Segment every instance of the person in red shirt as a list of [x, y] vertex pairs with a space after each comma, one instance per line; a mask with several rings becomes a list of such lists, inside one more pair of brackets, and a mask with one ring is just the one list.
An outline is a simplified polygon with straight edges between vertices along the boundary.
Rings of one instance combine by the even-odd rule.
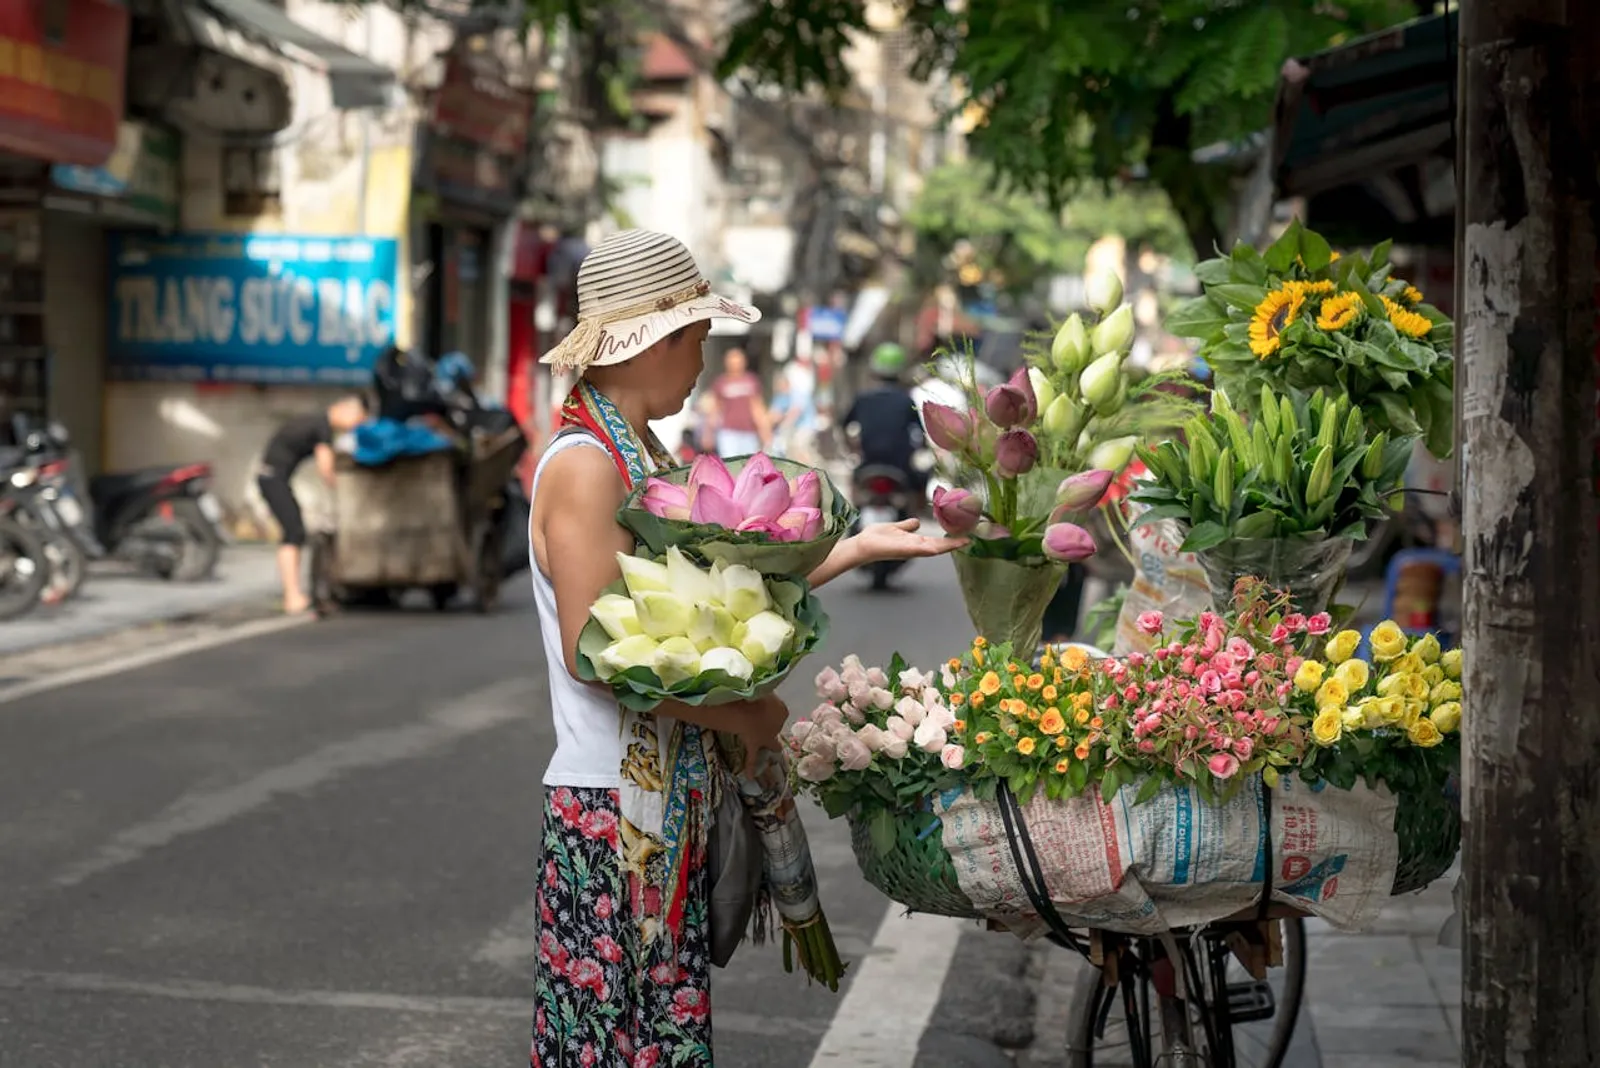
[[724, 372], [714, 380], [711, 390], [713, 405], [717, 452], [723, 459], [748, 455], [767, 449], [771, 439], [771, 420], [764, 401], [762, 384], [759, 377], [749, 371], [747, 359], [743, 351], [733, 348], [724, 357]]

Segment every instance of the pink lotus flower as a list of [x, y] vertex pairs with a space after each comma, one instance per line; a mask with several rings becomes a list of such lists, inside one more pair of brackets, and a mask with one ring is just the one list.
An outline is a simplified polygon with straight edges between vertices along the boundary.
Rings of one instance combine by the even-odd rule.
[[1213, 755], [1207, 762], [1207, 767], [1216, 778], [1223, 779], [1229, 779], [1238, 772], [1240, 765], [1239, 759], [1233, 754], [1224, 752]]
[[736, 503], [730, 492], [722, 490], [719, 485], [709, 483], [697, 487], [693, 494], [690, 519], [695, 524], [712, 525], [737, 530], [746, 517], [744, 510]]
[[1039, 450], [1038, 441], [1025, 429], [1010, 429], [1001, 435], [996, 444], [996, 473], [1002, 478], [1016, 478], [1031, 471], [1037, 462]]
[[1051, 515], [1051, 522], [1059, 521], [1075, 513], [1087, 511], [1097, 507], [1114, 477], [1114, 473], [1110, 470], [1101, 469], [1084, 472], [1067, 478], [1059, 486], [1057, 492], [1058, 503]]
[[776, 527], [787, 536], [787, 540], [798, 541], [811, 541], [820, 535], [823, 527], [823, 517], [820, 509], [813, 507], [792, 507], [777, 517]]
[[959, 535], [972, 532], [978, 525], [982, 517], [983, 503], [981, 498], [967, 490], [936, 488], [933, 496], [932, 507], [936, 519], [948, 534]]
[[807, 471], [790, 483], [791, 496], [790, 509], [821, 509], [821, 484], [819, 474], [815, 471]]
[[643, 507], [652, 514], [662, 518], [677, 521], [686, 521], [690, 519], [691, 510], [688, 490], [664, 479], [652, 477], [647, 480], [645, 492], [641, 500]]
[[1031, 384], [1026, 384], [1027, 393], [1010, 382], [991, 388], [985, 396], [985, 412], [991, 424], [1002, 430], [1025, 425], [1031, 421], [1032, 415], [1030, 411], [1032, 396]]
[[973, 416], [950, 407], [932, 402], [927, 402], [922, 405], [921, 413], [928, 438], [938, 448], [952, 452], [964, 452], [971, 444], [974, 428]]
[[1043, 550], [1046, 556], [1059, 562], [1074, 563], [1087, 559], [1096, 553], [1097, 547], [1091, 534], [1082, 527], [1071, 523], [1056, 523], [1046, 528], [1043, 538]]

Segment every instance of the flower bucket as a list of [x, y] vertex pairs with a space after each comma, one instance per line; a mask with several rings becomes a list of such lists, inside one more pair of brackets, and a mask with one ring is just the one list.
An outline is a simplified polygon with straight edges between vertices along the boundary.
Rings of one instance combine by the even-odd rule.
[[1196, 554], [1208, 580], [1214, 605], [1222, 612], [1231, 604], [1235, 586], [1240, 578], [1253, 577], [1264, 580], [1271, 588], [1288, 591], [1296, 611], [1309, 615], [1327, 610], [1344, 577], [1353, 544], [1350, 538], [1234, 539]]
[[994, 644], [1009, 643], [1016, 651], [1037, 649], [1042, 635], [1044, 614], [1067, 572], [1068, 565], [1042, 561], [1031, 563], [1000, 558], [980, 557], [958, 551], [953, 557], [964, 602], [976, 632]]

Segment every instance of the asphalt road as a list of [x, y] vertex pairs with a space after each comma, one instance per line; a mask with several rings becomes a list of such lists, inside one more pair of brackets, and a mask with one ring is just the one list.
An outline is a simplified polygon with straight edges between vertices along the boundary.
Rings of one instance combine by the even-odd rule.
[[[355, 615], [259, 637], [0, 705], [0, 1065], [4, 1068], [412, 1068], [483, 1068], [526, 1064], [540, 777], [552, 746], [542, 658], [524, 575], [497, 616], [403, 612]], [[873, 596], [855, 575], [822, 592], [834, 623], [827, 649], [786, 690], [797, 713], [811, 708], [810, 675], [852, 650], [877, 663], [897, 649], [921, 664], [946, 656], [970, 635], [948, 561], [921, 561], [902, 573], [899, 591]], [[782, 972], [776, 947], [746, 947], [712, 987], [718, 1064], [740, 1068], [808, 1068], [842, 998]], [[846, 959], [869, 956], [889, 904], [859, 878], [844, 827], [815, 814], [808, 821], [830, 919]], [[981, 959], [963, 950], [949, 981], [982, 988]]]

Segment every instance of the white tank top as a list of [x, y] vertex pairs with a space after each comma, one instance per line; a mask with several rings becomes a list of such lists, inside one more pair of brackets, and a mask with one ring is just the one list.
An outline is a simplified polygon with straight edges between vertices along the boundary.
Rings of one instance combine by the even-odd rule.
[[[556, 598], [552, 582], [542, 573], [532, 547], [530, 518], [530, 564], [538, 619], [548, 670], [551, 702], [557, 745], [542, 781], [547, 786], [619, 788], [622, 752], [620, 711], [614, 700], [604, 691], [575, 679], [566, 669]], [[550, 444], [536, 466], [532, 487], [532, 501], [537, 501], [539, 480], [548, 461], [569, 447], [591, 447], [606, 451], [604, 445], [589, 433], [565, 433]]]

